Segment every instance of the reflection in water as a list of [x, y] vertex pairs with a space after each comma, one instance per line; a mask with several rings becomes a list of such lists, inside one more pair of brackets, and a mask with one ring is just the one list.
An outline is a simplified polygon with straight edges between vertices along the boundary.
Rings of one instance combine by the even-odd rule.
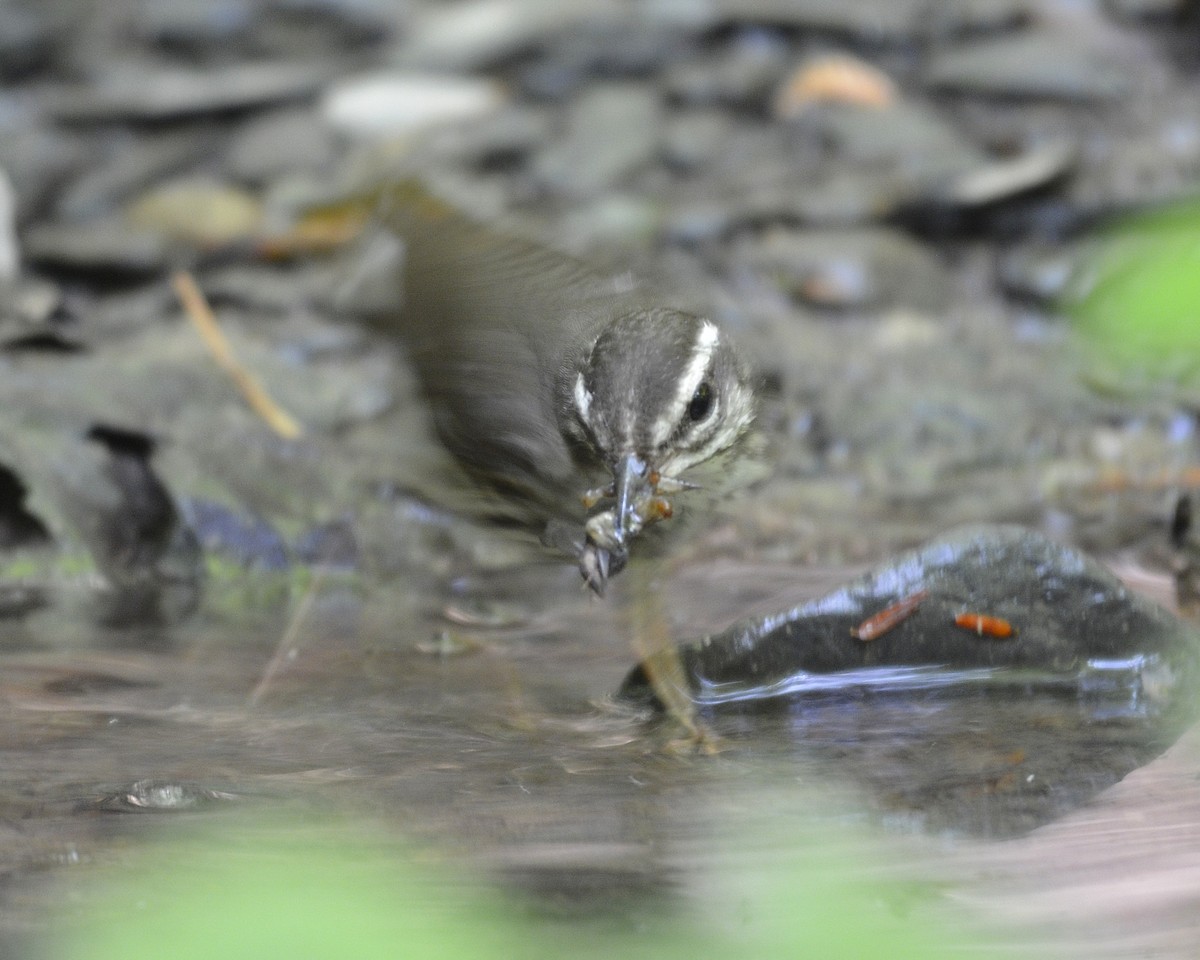
[[[28, 925], [31, 905], [56, 901], [62, 894], [33, 880], [62, 880], [61, 866], [81, 860], [110, 861], [128, 841], [236, 808], [324, 817], [330, 809], [439, 846], [568, 913], [634, 915], [675, 899], [682, 886], [703, 882], [695, 864], [719, 873], [747, 851], [712, 847], [714, 833], [727, 828], [733, 838], [752, 816], [787, 824], [799, 807], [820, 818], [883, 826], [886, 833], [991, 838], [1019, 835], [1081, 804], [1162, 750], [1173, 736], [1174, 719], [1149, 707], [1144, 692], [1154, 676], [1154, 660], [1097, 660], [1078, 673], [1054, 678], [1035, 671], [889, 668], [815, 677], [771, 702], [712, 702], [708, 719], [726, 747], [715, 759], [673, 754], [666, 747], [677, 732], [611, 699], [630, 660], [614, 604], [560, 605], [517, 626], [473, 632], [457, 656], [418, 652], [439, 628], [412, 598], [393, 593], [358, 595], [327, 581], [318, 586], [303, 624], [256, 596], [256, 620], [212, 610], [172, 633], [172, 642], [141, 650], [101, 631], [62, 636], [58, 647], [7, 653], [3, 663], [0, 810], [20, 826], [0, 853], [5, 869], [31, 882], [0, 904], [0, 947]], [[210, 800], [146, 817], [140, 804], [113, 803], [147, 785]], [[292, 652], [251, 704], [290, 624]]]

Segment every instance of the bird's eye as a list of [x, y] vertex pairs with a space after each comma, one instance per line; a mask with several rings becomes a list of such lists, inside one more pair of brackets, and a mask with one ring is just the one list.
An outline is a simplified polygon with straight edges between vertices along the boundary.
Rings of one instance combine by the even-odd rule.
[[713, 404], [713, 390], [711, 384], [705, 381], [698, 386], [688, 406], [687, 415], [692, 422], [701, 422], [710, 414]]

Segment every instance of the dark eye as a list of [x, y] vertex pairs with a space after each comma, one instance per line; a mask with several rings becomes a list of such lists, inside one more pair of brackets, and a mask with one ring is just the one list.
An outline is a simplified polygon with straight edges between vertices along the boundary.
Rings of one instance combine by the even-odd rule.
[[687, 415], [692, 422], [699, 422], [705, 419], [711, 411], [713, 403], [713, 388], [706, 380], [698, 386], [688, 406]]

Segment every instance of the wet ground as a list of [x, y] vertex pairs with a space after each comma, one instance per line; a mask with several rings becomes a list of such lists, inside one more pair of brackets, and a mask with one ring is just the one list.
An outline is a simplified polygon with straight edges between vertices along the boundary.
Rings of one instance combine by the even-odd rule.
[[[347, 259], [334, 224], [304, 232], [305, 211], [379, 180], [419, 171], [479, 218], [503, 221], [611, 270], [635, 269], [675, 302], [711, 313], [741, 340], [762, 377], [770, 477], [681, 527], [660, 570], [670, 634], [682, 642], [809, 601], [963, 522], [1016, 522], [1099, 556], [1134, 590], [1174, 606], [1169, 528], [1182, 473], [1197, 457], [1187, 381], [1145, 394], [1099, 378], [1054, 307], [1091, 229], [1122, 212], [1189, 194], [1200, 175], [1195, 11], [1186, 3], [650, 3], [639, 7], [503, 2], [432, 5], [359, 2], [59, 3], [0, 6], [0, 202], [12, 195], [0, 241], [0, 544], [4, 549], [0, 663], [1, 941], [15, 949], [71, 913], [88, 876], [170, 822], [247, 808], [340, 812], [442, 847], [554, 905], [630, 916], [748, 855], [709, 841], [753, 819], [789, 823], [822, 785], [819, 820], [870, 826], [882, 852], [900, 845], [907, 875], [1044, 954], [1190, 956], [1197, 934], [1196, 733], [1143, 698], [1142, 679], [1084, 685], [1009, 676], [936, 683], [900, 668], [764, 704], [741, 702], [703, 714], [725, 747], [713, 758], [678, 749], [678, 729], [614, 698], [631, 666], [627, 583], [599, 602], [581, 591], [576, 572], [456, 513], [450, 477], [396, 346], [347, 317]], [[170, 273], [193, 273], [241, 362], [303, 427], [303, 437], [282, 439], [245, 403], [182, 311]]]

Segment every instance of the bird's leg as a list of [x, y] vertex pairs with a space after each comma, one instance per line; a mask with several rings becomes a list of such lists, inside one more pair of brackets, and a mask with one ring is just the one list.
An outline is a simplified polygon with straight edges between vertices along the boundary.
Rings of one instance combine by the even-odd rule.
[[685, 746], [702, 750], [708, 754], [715, 754], [720, 748], [718, 739], [696, 715], [695, 703], [690, 695], [685, 670], [677, 648], [671, 638], [662, 599], [661, 586], [656, 576], [659, 566], [654, 560], [640, 557], [631, 561], [632, 572], [629, 576], [633, 589], [627, 612], [631, 630], [631, 645], [656, 696], [668, 715], [686, 731]]

